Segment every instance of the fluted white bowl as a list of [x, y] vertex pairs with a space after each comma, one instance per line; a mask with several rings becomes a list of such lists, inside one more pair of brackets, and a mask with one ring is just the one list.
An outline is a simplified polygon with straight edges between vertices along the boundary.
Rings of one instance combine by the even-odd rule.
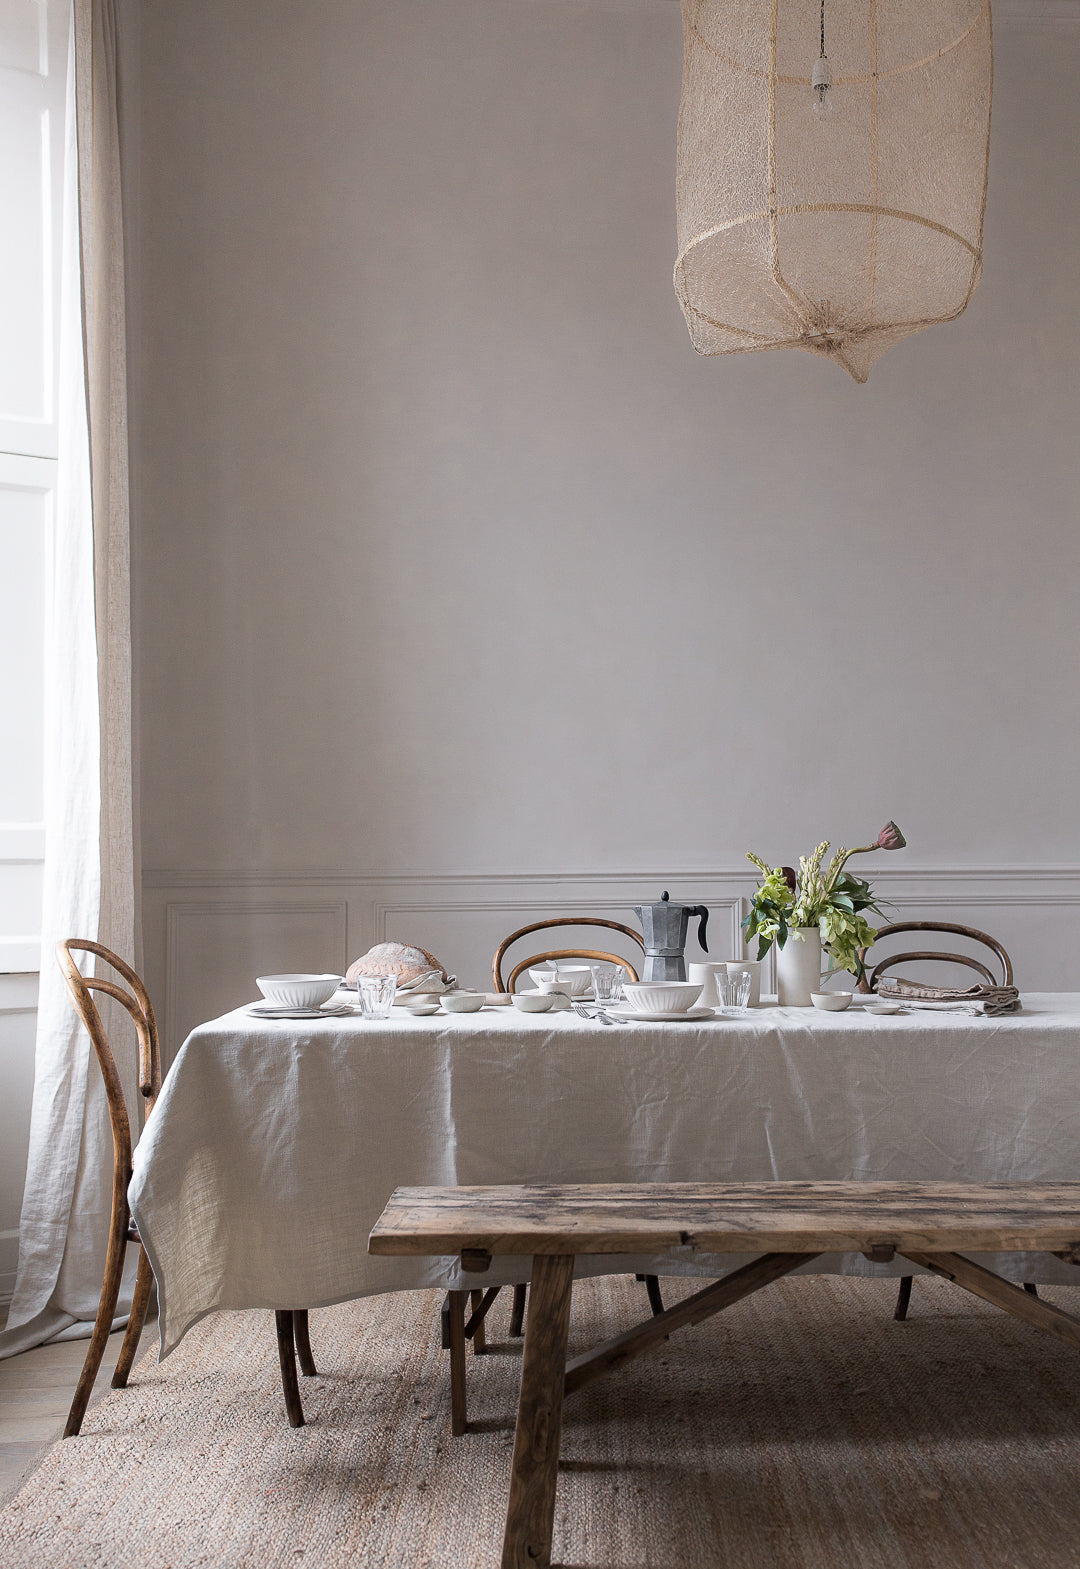
[[639, 1012], [684, 1012], [690, 1009], [702, 994], [702, 984], [693, 982], [668, 982], [641, 983], [625, 982], [623, 988], [624, 998], [631, 1008]]
[[317, 1008], [329, 999], [343, 982], [342, 976], [327, 974], [283, 974], [257, 978], [257, 984], [267, 1001], [281, 1007]]

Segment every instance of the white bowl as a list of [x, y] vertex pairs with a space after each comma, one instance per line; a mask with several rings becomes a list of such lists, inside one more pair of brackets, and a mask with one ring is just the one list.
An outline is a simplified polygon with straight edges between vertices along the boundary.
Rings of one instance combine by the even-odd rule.
[[701, 982], [664, 982], [642, 983], [625, 982], [623, 988], [625, 1000], [635, 1010], [641, 1012], [687, 1012], [699, 998], [702, 990]]
[[591, 968], [587, 966], [565, 966], [560, 964], [558, 972], [550, 968], [529, 969], [529, 974], [542, 992], [562, 991], [567, 995], [582, 995], [591, 984]]
[[484, 994], [460, 991], [444, 993], [440, 999], [443, 1009], [452, 1013], [471, 1013], [480, 1010], [484, 1004]]
[[811, 1000], [814, 1007], [823, 1011], [844, 1011], [851, 1004], [853, 993], [841, 991], [834, 993], [811, 993]]
[[341, 975], [321, 974], [281, 974], [258, 978], [256, 983], [267, 1001], [281, 1007], [300, 1008], [316, 1008], [326, 1002], [343, 983]]
[[549, 1011], [554, 1003], [554, 996], [550, 994], [515, 993], [511, 999], [514, 1007], [523, 1012], [530, 1013], [537, 1013]]

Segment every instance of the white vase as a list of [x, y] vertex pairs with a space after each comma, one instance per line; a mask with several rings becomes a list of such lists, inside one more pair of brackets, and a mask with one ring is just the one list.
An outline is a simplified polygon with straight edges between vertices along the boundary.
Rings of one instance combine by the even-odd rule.
[[812, 1007], [811, 994], [820, 990], [822, 967], [822, 953], [820, 931], [817, 926], [790, 929], [784, 948], [776, 948], [776, 967], [778, 1000], [781, 1007]]

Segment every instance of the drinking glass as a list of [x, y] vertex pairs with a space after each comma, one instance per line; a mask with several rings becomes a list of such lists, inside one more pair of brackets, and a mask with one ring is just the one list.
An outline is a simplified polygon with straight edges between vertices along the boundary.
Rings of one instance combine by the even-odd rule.
[[362, 1016], [366, 1019], [377, 1020], [389, 1018], [395, 1000], [397, 983], [395, 976], [362, 976], [358, 977], [358, 994]]
[[717, 976], [716, 984], [722, 1013], [738, 1015], [746, 1011], [748, 1004], [752, 982], [752, 976], [749, 970], [731, 968], [725, 976]]
[[591, 971], [594, 999], [597, 1004], [604, 1005], [618, 1002], [622, 997], [622, 986], [623, 972], [621, 966], [606, 965], [591, 965]]

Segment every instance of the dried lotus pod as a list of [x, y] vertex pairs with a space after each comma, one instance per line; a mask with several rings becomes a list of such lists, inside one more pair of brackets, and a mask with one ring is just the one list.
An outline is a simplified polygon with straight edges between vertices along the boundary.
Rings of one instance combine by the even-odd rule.
[[454, 981], [432, 954], [421, 948], [396, 942], [384, 942], [374, 946], [349, 967], [346, 977], [347, 983], [354, 985], [360, 975], [395, 976], [399, 990], [413, 986], [422, 979], [430, 977], [433, 990], [441, 990]]

